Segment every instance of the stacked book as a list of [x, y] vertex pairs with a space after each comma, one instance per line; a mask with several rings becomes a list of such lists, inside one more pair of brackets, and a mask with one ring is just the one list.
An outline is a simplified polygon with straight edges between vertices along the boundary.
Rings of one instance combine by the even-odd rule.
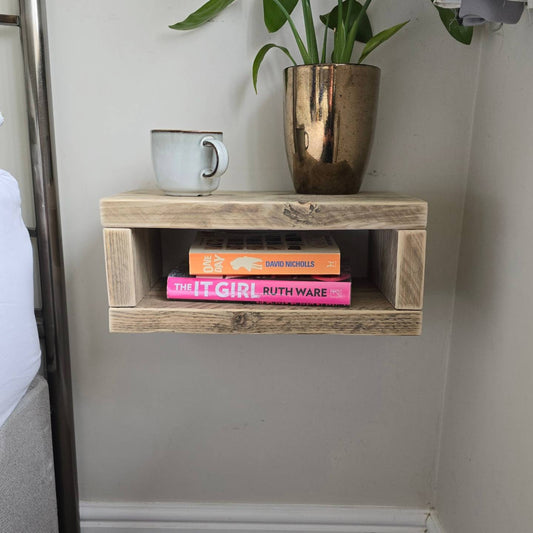
[[223, 301], [234, 301], [281, 304], [318, 305], [350, 305], [351, 279], [349, 270], [341, 266], [341, 256], [340, 251], [331, 234], [326, 232], [281, 232], [199, 231], [189, 250], [188, 261], [170, 273], [167, 279], [167, 298], [172, 299]]

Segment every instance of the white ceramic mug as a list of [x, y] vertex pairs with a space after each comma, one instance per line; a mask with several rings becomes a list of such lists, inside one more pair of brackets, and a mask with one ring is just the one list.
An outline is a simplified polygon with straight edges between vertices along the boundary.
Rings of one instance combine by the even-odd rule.
[[151, 138], [152, 160], [158, 186], [167, 194], [178, 196], [199, 196], [208, 195], [218, 188], [221, 175], [227, 170], [229, 159], [227, 150], [222, 141], [222, 132], [183, 131], [177, 130], [151, 130]]

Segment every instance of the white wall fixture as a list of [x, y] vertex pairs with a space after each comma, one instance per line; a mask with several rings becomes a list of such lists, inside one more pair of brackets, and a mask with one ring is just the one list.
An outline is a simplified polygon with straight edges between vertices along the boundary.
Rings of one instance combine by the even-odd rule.
[[[80, 506], [83, 533], [125, 533], [133, 530], [137, 533], [154, 533], [163, 530], [167, 533], [200, 533], [207, 530], [212, 533], [233, 531], [241, 533], [294, 533], [298, 532], [315, 533], [426, 533], [429, 511], [425, 509], [416, 509], [389, 507], [356, 506], [300, 505], [226, 504], [150, 503], [114, 503], [82, 502]], [[429, 533], [445, 533], [439, 529], [432, 529]]]

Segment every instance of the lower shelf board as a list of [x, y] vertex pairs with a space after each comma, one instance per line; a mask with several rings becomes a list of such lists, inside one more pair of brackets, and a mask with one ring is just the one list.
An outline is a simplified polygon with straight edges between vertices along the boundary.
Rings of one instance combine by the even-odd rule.
[[422, 323], [422, 310], [396, 310], [373, 284], [365, 280], [355, 280], [352, 289], [352, 302], [349, 307], [272, 305], [239, 303], [167, 300], [163, 283], [158, 284], [134, 307], [110, 307], [109, 312], [109, 326], [111, 332], [133, 333], [166, 332], [213, 334], [324, 334], [363, 335], [402, 335], [407, 336], [420, 335]]

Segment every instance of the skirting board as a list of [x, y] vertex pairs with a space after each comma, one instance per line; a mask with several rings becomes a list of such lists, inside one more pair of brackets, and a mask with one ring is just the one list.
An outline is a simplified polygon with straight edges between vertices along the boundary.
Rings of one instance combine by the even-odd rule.
[[268, 533], [444, 533], [434, 520], [429, 527], [431, 516], [430, 510], [390, 507], [306, 505], [226, 504], [170, 503], [114, 503], [80, 502], [80, 509], [82, 533], [194, 533], [211, 532]]

